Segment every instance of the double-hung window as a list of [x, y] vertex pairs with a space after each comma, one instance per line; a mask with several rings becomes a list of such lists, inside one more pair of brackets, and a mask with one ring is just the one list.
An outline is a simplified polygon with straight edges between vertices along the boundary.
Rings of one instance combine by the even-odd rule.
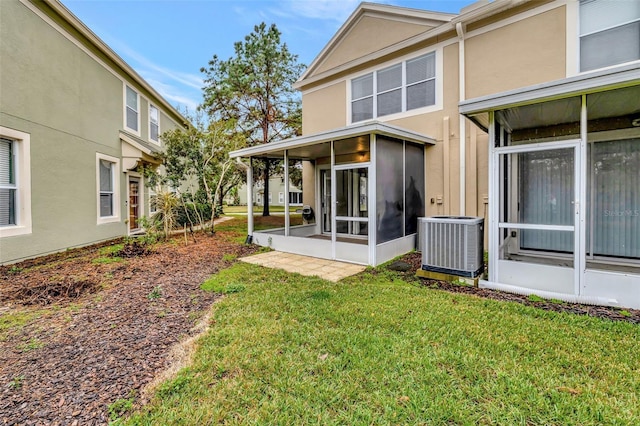
[[586, 71], [633, 61], [640, 60], [640, 1], [635, 0], [621, 1], [599, 0], [580, 0], [580, 71]]
[[158, 109], [154, 106], [150, 104], [149, 111], [149, 139], [154, 142], [159, 143], [159, 113]]
[[412, 110], [436, 104], [436, 60], [435, 51], [431, 53], [384, 68], [353, 79], [351, 83], [351, 122], [357, 122]]
[[0, 137], [0, 227], [16, 225], [16, 209], [17, 191], [15, 167], [15, 141]]
[[103, 223], [119, 221], [119, 176], [118, 172], [119, 164], [119, 160], [113, 157], [101, 154], [97, 154], [98, 206], [98, 223]]
[[128, 86], [124, 86], [126, 87], [125, 92], [125, 103], [126, 101], [125, 110], [125, 126], [137, 134], [139, 133], [139, 96], [137, 92]]
[[29, 134], [0, 126], [0, 238], [32, 233], [31, 216], [30, 139]]

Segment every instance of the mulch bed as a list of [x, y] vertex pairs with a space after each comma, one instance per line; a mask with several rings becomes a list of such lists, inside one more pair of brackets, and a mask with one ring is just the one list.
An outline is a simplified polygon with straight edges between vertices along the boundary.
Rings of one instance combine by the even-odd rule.
[[168, 352], [173, 345], [194, 333], [191, 329], [219, 296], [199, 289], [199, 285], [211, 274], [231, 264], [229, 254], [247, 255], [256, 249], [233, 242], [223, 233], [218, 232], [215, 236], [199, 234], [186, 245], [182, 237], [156, 246], [152, 252], [136, 254], [112, 263], [104, 262], [105, 253], [96, 246], [54, 255], [0, 268], [0, 316], [14, 312], [46, 308], [42, 316], [0, 341], [0, 424], [15, 425], [82, 425], [107, 424], [109, 420], [108, 405], [118, 400], [140, 395], [143, 388], [160, 372], [169, 367]]
[[405, 279], [410, 281], [417, 280], [422, 286], [441, 289], [454, 293], [460, 293], [474, 295], [480, 297], [496, 300], [515, 302], [534, 307], [550, 311], [563, 312], [601, 318], [610, 320], [627, 322], [636, 324], [640, 324], [640, 310], [628, 309], [622, 309], [611, 307], [596, 306], [583, 304], [561, 303], [552, 302], [547, 300], [541, 301], [531, 300], [531, 297], [499, 291], [449, 283], [441, 281], [415, 277], [415, 271], [421, 267], [421, 253], [411, 253], [402, 257], [400, 261], [409, 265], [410, 267], [406, 272], [399, 272], [404, 275]]
[[[225, 232], [218, 232], [215, 236], [200, 234], [186, 245], [182, 237], [159, 245], [149, 252], [132, 248], [125, 260], [105, 263], [104, 244], [53, 255], [0, 268], [0, 316], [19, 311], [45, 309], [43, 315], [16, 332], [10, 332], [0, 339], [0, 425], [83, 425], [108, 424], [108, 405], [120, 399], [139, 398], [144, 387], [169, 366], [168, 354], [172, 346], [195, 333], [192, 329], [200, 316], [206, 312], [219, 296], [199, 290], [199, 286], [209, 275], [231, 265], [233, 255], [247, 255], [258, 249], [236, 243]], [[582, 305], [532, 301], [527, 297], [496, 291], [416, 278], [415, 271], [421, 266], [420, 253], [411, 253], [402, 258], [409, 270], [399, 273], [406, 281], [414, 281], [424, 286], [499, 300], [516, 302], [554, 311], [568, 312], [640, 324], [640, 311]]]

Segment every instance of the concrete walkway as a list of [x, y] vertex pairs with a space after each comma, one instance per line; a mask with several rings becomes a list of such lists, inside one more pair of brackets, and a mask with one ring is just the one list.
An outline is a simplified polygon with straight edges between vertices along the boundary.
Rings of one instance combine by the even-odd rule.
[[317, 276], [330, 281], [336, 282], [342, 279], [356, 274], [365, 270], [365, 266], [342, 262], [323, 259], [276, 251], [272, 251], [266, 253], [240, 258], [239, 260], [249, 263], [271, 268], [281, 269], [293, 273], [297, 273], [307, 276]]

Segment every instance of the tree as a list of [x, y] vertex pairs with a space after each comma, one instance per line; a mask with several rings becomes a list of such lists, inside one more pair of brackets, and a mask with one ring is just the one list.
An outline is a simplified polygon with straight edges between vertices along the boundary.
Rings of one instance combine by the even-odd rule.
[[[196, 215], [202, 224], [202, 211], [197, 205], [204, 203], [210, 208], [210, 224], [212, 232], [214, 231], [213, 220], [225, 194], [243, 179], [242, 172], [229, 157], [229, 152], [244, 147], [244, 141], [235, 131], [236, 126], [234, 120], [220, 120], [205, 124], [202, 116], [189, 118], [193, 125], [185, 129], [178, 128], [165, 132], [162, 137], [166, 150], [162, 153], [163, 171], [155, 175], [155, 180], [177, 189], [186, 216], [191, 223], [190, 213]], [[188, 203], [194, 206], [192, 210], [187, 207]]]
[[[254, 27], [253, 32], [242, 41], [234, 44], [235, 56], [223, 61], [214, 55], [207, 68], [200, 69], [205, 75], [204, 102], [201, 108], [207, 112], [212, 120], [234, 120], [236, 124], [236, 131], [246, 139], [247, 147], [284, 139], [301, 134], [301, 103], [299, 95], [293, 88], [293, 84], [304, 69], [304, 65], [298, 63], [298, 56], [291, 53], [281, 39], [281, 33], [274, 24], [268, 27], [264, 22]], [[262, 176], [266, 194], [269, 189], [269, 174], [280, 167], [280, 163], [264, 159], [265, 166], [256, 174]], [[265, 197], [263, 216], [269, 216], [268, 197]]]

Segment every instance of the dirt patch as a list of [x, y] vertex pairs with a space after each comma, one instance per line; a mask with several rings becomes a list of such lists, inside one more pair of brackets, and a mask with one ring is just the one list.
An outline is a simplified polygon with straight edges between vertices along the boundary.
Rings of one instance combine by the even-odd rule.
[[550, 311], [561, 312], [583, 315], [618, 321], [640, 324], [640, 310], [626, 309], [580, 304], [566, 303], [544, 300], [537, 300], [533, 297], [525, 296], [494, 290], [454, 284], [446, 282], [415, 277], [415, 273], [421, 266], [421, 253], [409, 253], [399, 260], [412, 266], [410, 269], [402, 274], [407, 281], [417, 281], [423, 286], [445, 290], [454, 293], [463, 293], [496, 300], [515, 302], [534, 307]]
[[25, 325], [0, 332], [0, 424], [18, 425], [63, 424], [91, 425], [108, 423], [108, 405], [134, 395], [139, 399], [145, 386], [157, 375], [171, 366], [170, 349], [200, 332], [195, 325], [202, 320], [219, 295], [202, 291], [199, 286], [208, 276], [231, 264], [232, 259], [257, 250], [234, 242], [235, 236], [220, 231], [213, 236], [200, 233], [186, 244], [182, 236], [157, 246], [144, 256], [112, 257], [109, 251], [96, 246], [50, 256], [0, 268], [0, 316], [33, 315]]

